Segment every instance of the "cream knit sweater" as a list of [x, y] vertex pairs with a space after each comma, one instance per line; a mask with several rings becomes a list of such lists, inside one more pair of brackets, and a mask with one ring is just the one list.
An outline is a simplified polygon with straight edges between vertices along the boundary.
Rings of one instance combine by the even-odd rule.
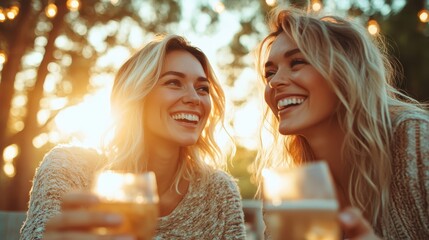
[[[182, 200], [173, 212], [166, 216], [159, 218], [156, 239], [245, 239], [244, 217], [242, 209], [241, 198], [236, 184], [230, 176], [221, 171], [216, 171], [205, 181], [199, 179], [190, 183], [188, 191]], [[47, 154], [36, 172], [31, 192], [27, 218], [21, 230], [21, 239], [42, 239], [47, 220], [61, 211], [61, 198], [64, 194], [73, 190], [85, 190], [89, 189], [91, 177], [101, 164], [103, 160], [95, 151], [76, 147], [58, 146]]]

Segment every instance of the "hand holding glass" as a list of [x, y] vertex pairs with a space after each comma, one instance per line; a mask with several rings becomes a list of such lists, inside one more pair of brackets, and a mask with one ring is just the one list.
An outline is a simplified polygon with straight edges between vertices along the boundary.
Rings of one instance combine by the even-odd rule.
[[336, 199], [333, 183], [330, 175], [328, 165], [324, 162], [320, 161], [289, 169], [283, 168], [279, 169], [267, 170], [263, 171], [263, 191], [265, 215], [265, 221], [269, 233], [273, 239], [308, 240], [338, 240], [340, 236], [340, 230], [337, 218], [338, 210], [338, 203]]
[[123, 223], [119, 227], [104, 228], [97, 228], [96, 232], [100, 234], [110, 234], [114, 235], [123, 234], [134, 234], [139, 240], [150, 239], [154, 236], [159, 212], [158, 205], [159, 200], [157, 192], [156, 178], [154, 172], [148, 172], [140, 174], [134, 174], [125, 172], [111, 171], [103, 171], [96, 175], [92, 190], [100, 199], [101, 203], [94, 206], [92, 210], [96, 211], [116, 213], [122, 215], [123, 219]]

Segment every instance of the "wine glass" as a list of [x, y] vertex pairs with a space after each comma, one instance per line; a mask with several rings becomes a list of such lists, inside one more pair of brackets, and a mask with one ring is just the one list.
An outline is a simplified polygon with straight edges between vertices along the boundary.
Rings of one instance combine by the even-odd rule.
[[158, 204], [159, 200], [157, 189], [155, 174], [152, 172], [148, 172], [137, 174], [126, 172], [108, 170], [99, 172], [94, 179], [92, 190], [100, 199], [100, 203], [94, 206], [91, 210], [98, 211], [115, 213], [123, 216], [123, 223], [117, 227], [101, 227], [94, 230], [99, 234], [111, 234], [115, 235], [122, 234], [133, 234], [140, 240], [152, 239], [155, 234], [159, 212]]
[[307, 240], [338, 240], [340, 237], [340, 229], [337, 217], [339, 205], [335, 195], [334, 187], [328, 166], [325, 161], [319, 161], [290, 168], [265, 169], [263, 173], [263, 195], [265, 216], [264, 216], [268, 234], [274, 239]]

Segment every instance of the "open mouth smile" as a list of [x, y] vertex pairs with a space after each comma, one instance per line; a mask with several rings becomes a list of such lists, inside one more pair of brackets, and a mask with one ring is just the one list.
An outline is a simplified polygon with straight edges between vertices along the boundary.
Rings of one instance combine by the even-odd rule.
[[303, 103], [306, 99], [305, 97], [289, 97], [281, 99], [277, 102], [277, 107], [279, 111], [283, 110], [289, 107], [296, 106], [297, 106]]
[[186, 123], [197, 124], [199, 122], [200, 118], [198, 115], [189, 113], [176, 113], [171, 115], [173, 119], [179, 122]]

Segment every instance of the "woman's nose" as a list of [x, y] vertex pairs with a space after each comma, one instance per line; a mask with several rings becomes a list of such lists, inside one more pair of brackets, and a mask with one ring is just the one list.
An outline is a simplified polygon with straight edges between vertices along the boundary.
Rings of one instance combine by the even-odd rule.
[[200, 103], [200, 97], [197, 92], [196, 89], [192, 88], [191, 88], [187, 90], [186, 91], [183, 97], [182, 98], [183, 103], [189, 103], [197, 105], [201, 104]]
[[284, 72], [278, 71], [269, 82], [268, 85], [269, 83], [270, 88], [276, 88], [287, 85], [290, 85], [291, 81], [289, 78], [289, 74], [288, 74]]

